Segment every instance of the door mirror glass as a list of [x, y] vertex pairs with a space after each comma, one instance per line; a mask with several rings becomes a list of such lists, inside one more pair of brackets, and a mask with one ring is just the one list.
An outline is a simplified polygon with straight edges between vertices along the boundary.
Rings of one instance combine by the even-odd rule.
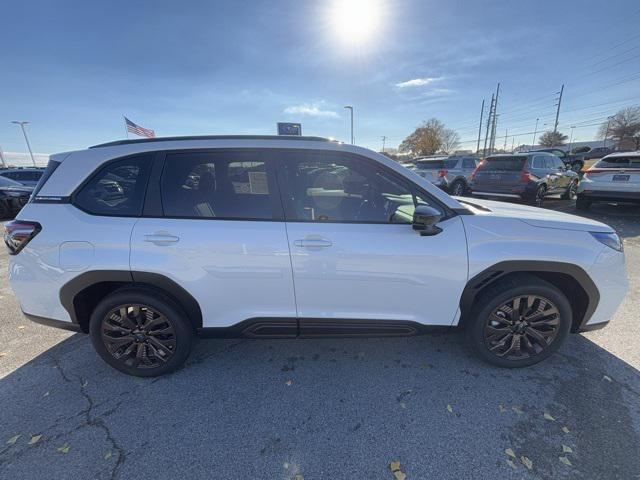
[[412, 226], [414, 230], [419, 231], [422, 236], [431, 236], [439, 233], [443, 230], [436, 225], [442, 218], [442, 213], [435, 208], [427, 205], [418, 205], [414, 210]]

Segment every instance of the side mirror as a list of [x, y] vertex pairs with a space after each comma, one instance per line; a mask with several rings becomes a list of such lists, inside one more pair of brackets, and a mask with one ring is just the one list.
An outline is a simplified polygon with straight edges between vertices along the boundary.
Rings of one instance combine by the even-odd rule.
[[436, 225], [442, 218], [442, 213], [438, 210], [430, 206], [424, 205], [420, 205], [415, 208], [413, 216], [412, 226], [414, 230], [419, 231], [421, 236], [431, 236], [439, 233], [443, 230]]

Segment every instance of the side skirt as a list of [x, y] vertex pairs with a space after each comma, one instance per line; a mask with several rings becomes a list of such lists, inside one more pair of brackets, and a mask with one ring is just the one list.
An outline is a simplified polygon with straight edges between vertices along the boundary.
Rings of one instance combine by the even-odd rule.
[[321, 319], [298, 318], [251, 318], [230, 327], [204, 327], [197, 330], [198, 336], [208, 338], [324, 338], [347, 337], [403, 337], [431, 333], [440, 333], [454, 330], [456, 327], [423, 325], [416, 322], [387, 320]]

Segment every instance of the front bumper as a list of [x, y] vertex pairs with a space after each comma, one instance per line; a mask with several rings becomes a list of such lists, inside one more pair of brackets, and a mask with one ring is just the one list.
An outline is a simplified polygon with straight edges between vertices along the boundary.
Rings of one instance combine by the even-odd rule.
[[75, 332], [82, 332], [80, 325], [75, 323], [48, 318], [38, 316], [26, 313], [24, 310], [22, 312], [25, 317], [31, 321], [43, 325]]

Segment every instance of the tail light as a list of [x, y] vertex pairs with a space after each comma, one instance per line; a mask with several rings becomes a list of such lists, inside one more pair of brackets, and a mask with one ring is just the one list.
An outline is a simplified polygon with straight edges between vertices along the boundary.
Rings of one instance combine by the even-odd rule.
[[444, 170], [439, 170], [438, 173], [438, 177], [441, 178], [445, 177], [447, 174], [447, 170], [442, 169]]
[[527, 183], [531, 180], [531, 176], [530, 172], [527, 171], [522, 169], [520, 177], [520, 181], [523, 183]]
[[474, 181], [479, 170], [483, 165], [484, 163], [484, 161], [480, 161], [482, 162], [479, 162], [471, 174], [471, 178], [470, 176], [471, 181]]
[[15, 220], [5, 223], [5, 229], [4, 240], [10, 255], [16, 255], [41, 231], [41, 227], [39, 223], [26, 221]]
[[585, 172], [583, 176], [586, 178], [593, 177], [604, 174], [609, 173], [613, 173], [611, 172], [615, 169], [603, 169], [591, 168]]

